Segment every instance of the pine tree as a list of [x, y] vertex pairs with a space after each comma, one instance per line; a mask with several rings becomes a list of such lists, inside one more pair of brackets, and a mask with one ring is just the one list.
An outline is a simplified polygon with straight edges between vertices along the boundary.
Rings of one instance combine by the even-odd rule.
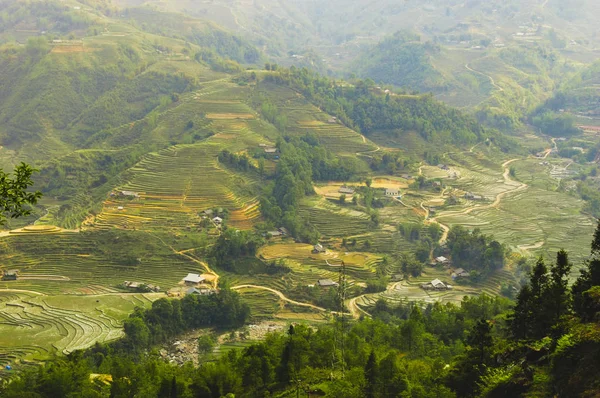
[[550, 318], [550, 326], [559, 334], [561, 334], [558, 326], [561, 321], [561, 318], [569, 312], [571, 307], [571, 296], [568, 287], [568, 278], [572, 265], [569, 261], [567, 252], [561, 249], [557, 254], [556, 265], [551, 268], [550, 286], [548, 290], [547, 311]]
[[600, 309], [593, 298], [589, 291], [595, 286], [600, 286], [600, 220], [595, 231], [593, 240], [591, 246], [591, 258], [587, 263], [587, 268], [582, 270], [579, 277], [572, 287], [573, 305], [575, 313], [585, 322], [593, 321]]
[[374, 351], [372, 350], [370, 354], [364, 369], [364, 373], [366, 382], [364, 393], [366, 398], [374, 398], [377, 396], [378, 382], [378, 366]]
[[493, 344], [493, 339], [491, 333], [491, 325], [486, 319], [480, 319], [471, 331], [467, 338], [467, 343], [469, 346], [469, 355], [474, 361], [472, 362], [482, 370], [484, 366], [488, 365], [491, 360], [491, 356], [490, 351]]

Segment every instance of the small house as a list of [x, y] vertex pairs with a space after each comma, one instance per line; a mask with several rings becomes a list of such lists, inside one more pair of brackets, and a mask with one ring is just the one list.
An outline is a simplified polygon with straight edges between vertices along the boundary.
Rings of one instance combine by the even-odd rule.
[[452, 279], [463, 278], [471, 276], [469, 275], [471, 274], [467, 271], [461, 268], [458, 268], [457, 270], [456, 268], [452, 274]]
[[18, 270], [8, 270], [3, 272], [2, 279], [3, 280], [7, 281], [8, 280], [17, 280], [18, 278]]
[[188, 275], [183, 279], [184, 283], [188, 285], [192, 285], [200, 283], [205, 280], [205, 278], [198, 274], [188, 273]]
[[213, 211], [212, 209], [207, 209], [209, 210], [204, 210], [203, 213], [205, 216], [212, 216], [214, 212]]
[[152, 284], [146, 284], [145, 286], [147, 290], [151, 291], [152, 292], [158, 292], [160, 291], [160, 287]]
[[421, 286], [422, 289], [427, 290], [451, 290], [452, 286], [445, 283], [438, 279], [435, 279], [429, 283], [423, 284]]
[[346, 186], [342, 186], [338, 191], [339, 193], [344, 194], [348, 194], [353, 195], [355, 192], [356, 191], [352, 188]]
[[268, 147], [264, 149], [264, 152], [268, 154], [274, 154], [278, 152], [277, 148], [273, 147]]
[[217, 216], [218, 217], [215, 217], [211, 220], [217, 225], [221, 225], [223, 221], [223, 219]]
[[440, 181], [433, 181], [432, 184], [435, 187], [441, 187], [442, 185]]
[[289, 235], [289, 231], [284, 227], [281, 227], [277, 229], [281, 232], [281, 234], [285, 236]]
[[398, 282], [398, 281], [402, 281], [404, 279], [404, 275], [402, 274], [395, 274], [391, 276], [391, 281]]
[[449, 264], [449, 259], [443, 256], [440, 256], [436, 258], [435, 259], [436, 264], [446, 265]]
[[126, 197], [130, 197], [139, 198], [140, 196], [137, 192], [129, 191], [120, 191], [120, 196]]
[[194, 295], [204, 296], [216, 293], [216, 290], [212, 289], [198, 289], [193, 287], [189, 289], [186, 292], [187, 295], [193, 294]]
[[447, 165], [443, 164], [439, 164], [438, 167], [439, 168], [443, 170], [449, 170], [449, 167]]
[[328, 121], [329, 124], [336, 124], [337, 122], [337, 117], [331, 117]]
[[119, 206], [118, 205], [117, 210], [124, 210], [124, 207], [123, 206]]
[[326, 249], [320, 244], [316, 244], [315, 246], [314, 244], [313, 250], [312, 252], [316, 254], [322, 253], [326, 252]]
[[400, 195], [400, 190], [396, 188], [387, 188], [385, 191], [385, 195], [389, 197], [399, 197]]
[[470, 192], [469, 192], [464, 195], [464, 198], [469, 200], [478, 201], [483, 200], [483, 197], [479, 195], [476, 195]]
[[281, 231], [277, 230], [278, 231], [269, 231], [267, 234], [268, 236], [273, 237], [279, 237], [283, 236], [283, 233]]
[[330, 279], [322, 279], [317, 281], [317, 286], [322, 287], [337, 287], [338, 285], [338, 283], [333, 281]]
[[125, 281], [123, 284], [124, 287], [131, 290], [137, 290], [142, 287], [143, 284], [139, 282], [135, 282]]

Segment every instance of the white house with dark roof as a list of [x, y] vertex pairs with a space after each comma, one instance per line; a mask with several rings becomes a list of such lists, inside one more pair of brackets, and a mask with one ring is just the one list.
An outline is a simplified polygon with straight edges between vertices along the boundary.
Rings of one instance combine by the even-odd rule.
[[184, 283], [189, 284], [197, 284], [202, 282], [206, 279], [205, 278], [198, 274], [191, 273], [187, 273], [189, 274], [183, 279]]

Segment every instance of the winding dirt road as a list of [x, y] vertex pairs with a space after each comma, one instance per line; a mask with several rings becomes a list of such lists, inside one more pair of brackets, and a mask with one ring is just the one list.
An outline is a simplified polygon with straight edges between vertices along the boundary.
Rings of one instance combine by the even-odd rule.
[[[465, 215], [477, 210], [483, 210], [491, 208], [497, 208], [501, 202], [501, 201], [506, 195], [526, 189], [529, 185], [513, 180], [510, 176], [510, 169], [508, 166], [512, 163], [521, 159], [517, 158], [506, 161], [501, 165], [504, 169], [503, 177], [505, 184], [512, 184], [517, 183], [519, 185], [512, 189], [499, 193], [496, 197], [493, 203], [487, 205], [475, 206], [469, 208], [461, 211], [454, 211], [441, 214], [436, 217], [431, 219], [430, 222], [436, 222], [440, 225], [444, 232], [438, 243], [443, 244], [447, 239], [448, 233], [450, 229], [447, 225], [440, 223], [438, 219], [450, 216], [459, 215]], [[420, 207], [423, 207], [422, 203]]]
[[501, 92], [505, 91], [504, 90], [503, 88], [497, 85], [492, 77], [484, 73], [473, 69], [469, 67], [468, 62], [466, 65], [465, 63], [465, 68], [470, 71], [477, 74], [487, 77], [494, 88], [495, 88]]
[[314, 309], [320, 311], [324, 312], [328, 312], [328, 310], [324, 308], [320, 307], [307, 303], [299, 302], [288, 298], [281, 292], [275, 289], [263, 286], [257, 285], [246, 284], [242, 285], [238, 285], [231, 288], [232, 290], [251, 289], [256, 289], [265, 290], [270, 292], [278, 296], [282, 300], [290, 303], [296, 305]]

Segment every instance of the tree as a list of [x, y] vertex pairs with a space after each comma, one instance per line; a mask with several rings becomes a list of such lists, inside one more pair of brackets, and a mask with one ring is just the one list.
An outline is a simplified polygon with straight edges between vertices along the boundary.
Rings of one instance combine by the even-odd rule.
[[364, 396], [367, 398], [374, 398], [377, 396], [378, 384], [378, 366], [374, 351], [372, 349], [364, 369], [366, 383], [364, 391]]
[[552, 316], [550, 323], [554, 328], [558, 325], [562, 317], [568, 313], [571, 306], [571, 296], [568, 287], [568, 278], [572, 265], [569, 261], [567, 252], [564, 250], [560, 250], [557, 255], [556, 265], [551, 268], [550, 285], [548, 291], [548, 303], [549, 315]]
[[339, 198], [339, 204], [344, 205], [346, 201], [346, 196], [345, 194], [341, 194]]
[[17, 218], [23, 216], [31, 215], [31, 210], [29, 206], [35, 205], [42, 195], [40, 191], [32, 192], [28, 192], [27, 189], [34, 184], [31, 177], [37, 170], [24, 163], [22, 163], [14, 169], [13, 175], [0, 170], [0, 224], [3, 224], [7, 218]]
[[475, 360], [478, 366], [482, 367], [489, 364], [491, 357], [491, 348], [493, 345], [493, 339], [491, 333], [491, 325], [486, 319], [480, 319], [471, 331], [467, 338], [467, 343], [469, 346], [469, 352]]
[[594, 236], [591, 247], [591, 258], [587, 263], [587, 267], [581, 271], [581, 274], [573, 285], [571, 291], [573, 299], [573, 307], [576, 314], [579, 315], [584, 322], [589, 322], [594, 320], [600, 311], [600, 307], [594, 297], [591, 290], [594, 286], [600, 286], [600, 222], [599, 220]]

